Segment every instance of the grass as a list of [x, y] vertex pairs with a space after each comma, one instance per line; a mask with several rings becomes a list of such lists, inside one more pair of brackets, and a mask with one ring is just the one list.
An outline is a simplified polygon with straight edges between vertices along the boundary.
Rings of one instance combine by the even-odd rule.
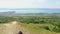
[[31, 24], [33, 23], [28, 24], [24, 23], [20, 23], [20, 25], [29, 31], [30, 31], [30, 34], [60, 34], [60, 33], [58, 33], [51, 31], [47, 30], [42, 27], [47, 26], [51, 29], [50, 30], [54, 27], [56, 27], [50, 24]]
[[[48, 27], [51, 31], [55, 26], [51, 24], [35, 24], [29, 23], [31, 24], [21, 23], [17, 23], [22, 27], [23, 27], [29, 31], [30, 33], [31, 34], [60, 34], [60, 33], [55, 33], [57, 32], [50, 31], [44, 28], [45, 26], [49, 26]], [[0, 25], [0, 31], [4, 30], [3, 29], [3, 26], [5, 29], [5, 26], [1, 24]], [[0, 34], [2, 34], [2, 32], [0, 32]]]

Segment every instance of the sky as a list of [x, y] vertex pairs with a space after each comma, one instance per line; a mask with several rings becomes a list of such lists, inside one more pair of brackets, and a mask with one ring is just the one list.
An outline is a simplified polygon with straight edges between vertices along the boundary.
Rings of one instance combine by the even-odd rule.
[[0, 8], [60, 8], [60, 0], [0, 0]]
[[[0, 8], [11, 8], [11, 9], [15, 9], [15, 8], [51, 8], [51, 9], [55, 9], [56, 8], [56, 9], [60, 9], [60, 0], [0, 0]], [[48, 12], [48, 11], [29, 11], [29, 12], [36, 13], [37, 12], [38, 13], [38, 12]], [[13, 10], [0, 10], [0, 12], [5, 12], [5, 11], [13, 11]], [[26, 12], [28, 13], [27, 11], [24, 11], [24, 10], [20, 11], [21, 13], [26, 13]], [[57, 11], [53, 11], [53, 12], [57, 12]], [[19, 12], [19, 11], [16, 11], [16, 12]], [[52, 11], [51, 11], [52, 12]], [[59, 11], [58, 11], [59, 12]]]

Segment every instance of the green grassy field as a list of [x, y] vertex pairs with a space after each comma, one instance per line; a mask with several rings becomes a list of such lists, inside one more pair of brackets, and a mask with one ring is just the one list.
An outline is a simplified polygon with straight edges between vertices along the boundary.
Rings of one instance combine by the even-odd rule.
[[45, 29], [42, 27], [46, 26], [50, 27], [51, 30], [53, 26], [54, 27], [53, 25], [49, 24], [31, 24], [21, 23], [19, 24], [30, 32], [30, 34], [60, 34], [60, 33], [58, 33], [51, 31]]

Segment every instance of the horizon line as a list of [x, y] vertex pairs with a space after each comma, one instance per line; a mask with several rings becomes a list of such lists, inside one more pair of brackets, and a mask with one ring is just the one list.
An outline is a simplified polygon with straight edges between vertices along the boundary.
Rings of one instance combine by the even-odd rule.
[[60, 8], [0, 8], [0, 10], [60, 10]]

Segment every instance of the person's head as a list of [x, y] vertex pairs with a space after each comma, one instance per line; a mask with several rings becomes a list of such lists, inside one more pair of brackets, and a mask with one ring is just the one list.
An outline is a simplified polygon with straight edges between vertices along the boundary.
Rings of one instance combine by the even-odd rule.
[[23, 34], [22, 31], [18, 31], [20, 32], [17, 34]]

